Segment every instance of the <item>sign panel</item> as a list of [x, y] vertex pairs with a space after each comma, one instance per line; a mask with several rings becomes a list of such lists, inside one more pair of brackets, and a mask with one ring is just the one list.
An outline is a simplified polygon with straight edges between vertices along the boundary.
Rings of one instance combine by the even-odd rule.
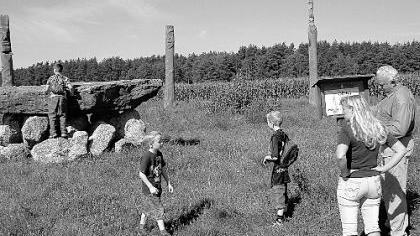
[[360, 93], [357, 91], [346, 91], [342, 90], [344, 91], [340, 91], [337, 93], [325, 94], [325, 104], [326, 114], [327, 116], [338, 115], [343, 115], [342, 105], [341, 107], [340, 102], [340, 101], [342, 97], [353, 95], [357, 95]]

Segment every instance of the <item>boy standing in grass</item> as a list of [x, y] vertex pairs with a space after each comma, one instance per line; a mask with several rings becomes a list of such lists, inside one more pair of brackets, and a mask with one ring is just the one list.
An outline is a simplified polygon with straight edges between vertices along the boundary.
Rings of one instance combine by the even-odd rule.
[[146, 216], [150, 216], [157, 221], [161, 235], [170, 235], [165, 228], [163, 220], [164, 209], [161, 200], [162, 187], [161, 184], [161, 176], [163, 176], [167, 183], [169, 192], [172, 193], [173, 189], [166, 171], [166, 163], [160, 150], [162, 143], [161, 138], [161, 134], [157, 132], [153, 132], [146, 136], [144, 140], [145, 143], [149, 149], [142, 156], [140, 163], [140, 167], [139, 176], [143, 183], [142, 190], [143, 194], [142, 203], [144, 210], [141, 215], [140, 226], [141, 231], [145, 231], [144, 227], [146, 222]]
[[266, 115], [267, 119], [267, 123], [270, 128], [274, 131], [271, 137], [271, 155], [264, 157], [263, 162], [264, 166], [268, 162], [273, 162], [274, 164], [271, 179], [271, 195], [274, 202], [277, 210], [276, 219], [274, 224], [281, 226], [284, 222], [287, 205], [287, 185], [290, 181], [287, 166], [285, 166], [281, 163], [281, 159], [284, 149], [285, 145], [289, 140], [287, 134], [280, 129], [283, 120], [280, 111], [272, 111]]

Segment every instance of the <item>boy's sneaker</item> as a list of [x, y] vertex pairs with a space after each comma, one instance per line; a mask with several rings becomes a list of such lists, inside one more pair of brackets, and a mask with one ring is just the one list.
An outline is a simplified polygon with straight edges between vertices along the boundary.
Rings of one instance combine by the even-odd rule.
[[274, 223], [273, 222], [273, 226], [275, 226], [282, 227], [284, 223], [285, 219], [284, 221], [284, 216], [277, 216], [277, 217]]
[[147, 234], [146, 229], [145, 231], [145, 226], [144, 224], [140, 224], [138, 228], [139, 230], [137, 236], [146, 236]]

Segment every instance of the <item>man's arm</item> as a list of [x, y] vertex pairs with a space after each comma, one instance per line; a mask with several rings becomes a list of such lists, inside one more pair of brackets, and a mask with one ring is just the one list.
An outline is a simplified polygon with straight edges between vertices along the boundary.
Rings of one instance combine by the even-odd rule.
[[407, 150], [403, 144], [399, 141], [396, 142], [396, 143], [391, 146], [392, 150], [394, 150], [394, 153], [389, 162], [387, 162], [384, 166], [380, 166], [373, 168], [373, 169], [382, 173], [388, 171], [392, 168], [399, 163], [404, 156], [407, 151]]
[[410, 106], [409, 102], [404, 102], [402, 103], [398, 103], [394, 105], [392, 109], [391, 120], [387, 122], [384, 122], [387, 127], [388, 131], [397, 138], [405, 137], [408, 132], [414, 115], [413, 106]]

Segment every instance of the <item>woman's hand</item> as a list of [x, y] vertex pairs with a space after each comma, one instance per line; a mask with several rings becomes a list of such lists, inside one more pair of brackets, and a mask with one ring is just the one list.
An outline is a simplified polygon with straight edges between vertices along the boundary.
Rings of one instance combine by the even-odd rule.
[[271, 160], [271, 156], [265, 156], [263, 159], [262, 164], [265, 166], [266, 165], [268, 160]]
[[380, 173], [384, 173], [385, 171], [383, 167], [382, 166], [378, 166], [374, 168], [371, 169], [375, 171], [376, 171]]
[[158, 189], [153, 186], [150, 186], [149, 189], [151, 194], [157, 194], [158, 193]]

